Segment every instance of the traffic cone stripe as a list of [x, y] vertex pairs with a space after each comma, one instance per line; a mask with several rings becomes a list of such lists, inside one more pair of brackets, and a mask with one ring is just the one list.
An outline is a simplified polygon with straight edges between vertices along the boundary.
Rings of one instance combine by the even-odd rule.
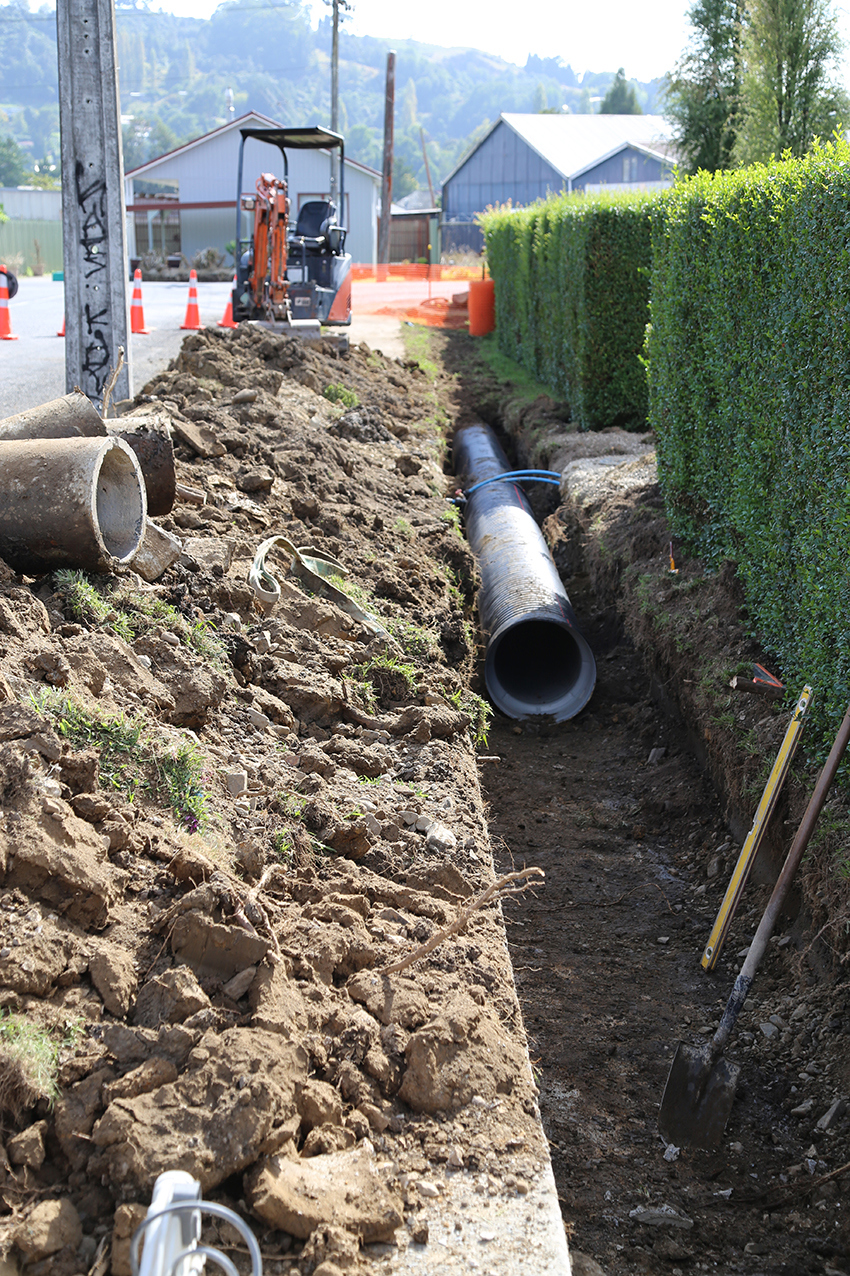
[[181, 330], [200, 330], [204, 328], [200, 321], [197, 291], [197, 275], [196, 270], [192, 269], [190, 275], [189, 298], [184, 322], [181, 326]]
[[131, 334], [147, 335], [149, 331], [145, 326], [141, 287], [142, 279], [141, 270], [137, 268], [134, 272], [134, 288], [131, 307]]
[[[234, 322], [232, 304], [232, 292], [231, 290], [223, 317], [218, 323], [218, 327], [223, 328], [234, 329], [238, 328], [238, 324]], [[233, 285], [234, 291], [238, 280], [234, 274]]]
[[18, 338], [11, 330], [11, 326], [8, 303], [8, 286], [5, 266], [0, 265], [0, 340], [17, 340]]

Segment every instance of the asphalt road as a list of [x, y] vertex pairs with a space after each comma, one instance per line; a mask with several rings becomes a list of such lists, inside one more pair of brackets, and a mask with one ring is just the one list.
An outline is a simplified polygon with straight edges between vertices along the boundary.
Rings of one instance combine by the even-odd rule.
[[[61, 329], [64, 310], [64, 285], [49, 278], [21, 278], [17, 296], [8, 304], [12, 331], [19, 339], [15, 341], [0, 341], [0, 419], [65, 394], [64, 341], [55, 334]], [[134, 392], [138, 393], [151, 377], [165, 368], [178, 351], [186, 333], [179, 329], [185, 316], [188, 297], [188, 285], [184, 283], [144, 283], [143, 288], [143, 311], [149, 335], [131, 335], [132, 380]], [[201, 322], [212, 327], [223, 316], [231, 285], [222, 283], [199, 283], [198, 294]]]
[[[18, 340], [0, 342], [0, 419], [65, 394], [64, 340], [57, 337], [64, 313], [64, 285], [49, 278], [21, 278], [17, 295], [9, 304], [11, 327]], [[187, 283], [149, 283], [143, 283], [143, 313], [148, 335], [131, 335], [132, 379], [134, 393], [138, 393], [153, 376], [167, 367], [179, 350], [186, 333], [180, 329], [188, 301]], [[347, 332], [353, 344], [363, 341], [390, 357], [405, 357], [399, 317], [371, 313], [380, 305], [401, 304], [400, 298], [416, 302], [427, 295], [427, 285], [417, 281], [405, 286], [355, 282], [352, 289], [353, 321]], [[201, 323], [213, 327], [222, 317], [229, 297], [230, 283], [199, 283], [198, 294]], [[442, 296], [464, 285], [442, 285]]]

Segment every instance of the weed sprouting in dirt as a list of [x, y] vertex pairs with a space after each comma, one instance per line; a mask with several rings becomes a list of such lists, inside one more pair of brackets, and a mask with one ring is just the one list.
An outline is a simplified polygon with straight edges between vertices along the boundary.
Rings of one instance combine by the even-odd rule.
[[479, 746], [486, 746], [492, 717], [492, 709], [488, 702], [478, 694], [467, 688], [461, 688], [447, 693], [448, 700], [456, 709], [467, 714], [470, 718], [474, 741]]
[[440, 651], [438, 634], [435, 629], [425, 628], [403, 618], [390, 617], [385, 619], [385, 625], [388, 631], [399, 644], [408, 658], [425, 663], [431, 662], [439, 656]]
[[403, 540], [408, 541], [412, 539], [414, 535], [414, 530], [410, 522], [402, 517], [398, 517], [395, 521], [393, 525], [394, 530]]
[[339, 404], [348, 409], [356, 408], [360, 402], [358, 395], [353, 391], [348, 389], [342, 385], [337, 383], [331, 383], [322, 390], [323, 397], [332, 403]]
[[153, 756], [158, 773], [168, 792], [171, 807], [181, 824], [190, 832], [202, 832], [209, 822], [208, 800], [204, 787], [205, 760], [197, 746], [192, 741], [183, 741], [164, 752], [154, 751]]
[[73, 617], [91, 626], [108, 628], [127, 641], [132, 641], [133, 631], [124, 613], [115, 607], [114, 601], [104, 596], [82, 571], [59, 569], [54, 574], [53, 579], [56, 591]]
[[185, 738], [175, 743], [169, 743], [155, 736], [146, 720], [127, 717], [122, 713], [108, 714], [74, 697], [55, 690], [46, 690], [33, 699], [37, 708], [54, 720], [57, 732], [76, 749], [94, 748], [100, 755], [100, 787], [120, 791], [132, 802], [141, 790], [155, 796], [157, 790], [164, 789], [170, 806], [179, 824], [190, 832], [202, 832], [209, 820], [205, 787], [205, 758], [195, 743]]
[[60, 1094], [57, 1078], [61, 1051], [75, 1043], [82, 1029], [78, 1020], [69, 1020], [65, 1026], [65, 1033], [61, 1038], [49, 1032], [27, 1017], [3, 1012], [0, 1018], [0, 1110], [17, 1116], [40, 1099], [47, 1100], [51, 1107]]
[[203, 617], [189, 621], [174, 607], [157, 596], [134, 590], [129, 584], [122, 582], [107, 595], [102, 592], [106, 587], [100, 580], [96, 583], [88, 578], [83, 572], [60, 569], [53, 576], [54, 585], [71, 616], [91, 627], [109, 629], [130, 644], [138, 637], [163, 628], [172, 632], [206, 661], [222, 669], [229, 668], [226, 652], [212, 625]]
[[370, 658], [368, 662], [351, 667], [350, 674], [355, 684], [368, 687], [373, 700], [382, 705], [395, 701], [407, 699], [416, 692], [418, 685], [418, 675], [415, 665], [400, 659], [388, 649], [381, 653]]
[[440, 513], [440, 520], [452, 527], [458, 536], [463, 540], [462, 521], [458, 507], [454, 505], [449, 505]]

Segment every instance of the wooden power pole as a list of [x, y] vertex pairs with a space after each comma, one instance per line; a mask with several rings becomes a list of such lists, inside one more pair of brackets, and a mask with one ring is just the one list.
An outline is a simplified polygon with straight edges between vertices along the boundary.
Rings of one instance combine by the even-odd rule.
[[381, 219], [378, 252], [378, 262], [385, 264], [389, 262], [390, 244], [393, 158], [394, 117], [395, 50], [387, 53], [383, 164]]
[[56, 0], [60, 112], [66, 332], [65, 347], [67, 392], [78, 386], [98, 405], [111, 372], [117, 365], [121, 346], [126, 360], [115, 387], [115, 399], [131, 397], [131, 386], [123, 175], [113, 0]]

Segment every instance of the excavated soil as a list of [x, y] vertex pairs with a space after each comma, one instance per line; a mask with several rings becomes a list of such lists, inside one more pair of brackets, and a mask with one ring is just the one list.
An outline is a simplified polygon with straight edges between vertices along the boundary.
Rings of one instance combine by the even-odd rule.
[[[748, 635], [732, 570], [711, 576], [691, 562], [672, 575], [649, 438], [573, 433], [564, 404], [512, 401], [462, 333], [432, 336], [437, 377], [360, 347], [343, 356], [244, 328], [191, 334], [175, 367], [146, 387], [130, 414], [168, 422], [175, 435], [179, 483], [204, 495], [204, 505], [182, 500], [161, 524], [184, 539], [182, 557], [152, 586], [131, 573], [98, 581], [95, 599], [59, 578], [24, 579], [0, 565], [0, 1093], [4, 1122], [0, 1191], [7, 1258], [28, 1273], [128, 1272], [128, 1241], [161, 1167], [184, 1168], [252, 1222], [270, 1272], [323, 1276], [358, 1270], [535, 1271], [535, 1226], [508, 1244], [493, 1223], [510, 1201], [543, 1199], [550, 1154], [577, 1276], [642, 1272], [847, 1273], [846, 1179], [850, 1091], [839, 882], [814, 868], [772, 942], [729, 1049], [743, 1073], [723, 1144], [714, 1154], [667, 1146], [657, 1133], [657, 1109], [675, 1044], [712, 1032], [767, 894], [751, 884], [716, 972], [704, 976], [698, 960], [788, 714], [786, 708], [729, 691], [729, 672], [764, 655]], [[562, 727], [493, 721], [483, 742], [473, 561], [446, 508], [445, 432], [475, 414], [502, 428], [518, 459], [567, 471], [561, 495], [538, 510], [600, 672], [586, 711]], [[258, 542], [278, 533], [344, 562], [361, 613], [352, 615], [287, 573], [288, 554], [270, 554], [281, 601], [264, 613], [246, 579]], [[385, 970], [449, 927], [496, 875], [529, 866], [545, 870], [545, 882], [499, 906], [493, 899], [400, 973]], [[775, 821], [761, 878], [787, 844], [812, 780], [800, 763]], [[40, 1026], [57, 1091], [23, 1027]], [[211, 1235], [245, 1266], [225, 1224]], [[473, 1238], [477, 1256], [461, 1257], [455, 1238]], [[808, 918], [829, 922], [814, 946]]]

